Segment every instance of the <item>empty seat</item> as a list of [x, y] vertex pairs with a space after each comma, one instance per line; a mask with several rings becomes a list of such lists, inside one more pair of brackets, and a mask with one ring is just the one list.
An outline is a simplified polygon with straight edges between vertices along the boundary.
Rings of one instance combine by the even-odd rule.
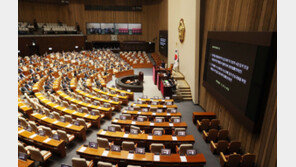
[[153, 135], [154, 133], [154, 131], [162, 131], [162, 134], [165, 134], [165, 132], [163, 128], [153, 128], [152, 133]]
[[67, 144], [68, 143], [74, 140], [75, 136], [74, 138], [74, 135], [67, 134], [65, 131], [61, 130], [57, 130], [57, 134], [59, 135], [60, 139], [64, 140]]
[[199, 131], [201, 131], [206, 130], [206, 132], [209, 128], [210, 124], [210, 120], [208, 119], [202, 119], [201, 121], [197, 120], [197, 127]]
[[60, 120], [60, 114], [54, 111], [53, 113], [52, 111], [52, 113], [54, 117], [54, 119]]
[[129, 151], [134, 151], [135, 147], [135, 143], [134, 142], [124, 141], [122, 143], [122, 150]]
[[155, 111], [159, 108], [155, 107], [150, 107], [150, 112], [157, 112]]
[[174, 122], [176, 118], [178, 121], [178, 119], [181, 120], [181, 118], [179, 117], [171, 117], [170, 122]]
[[112, 127], [115, 127], [115, 131], [122, 131], [121, 126], [116, 124], [111, 124]]
[[121, 114], [125, 116], [127, 120], [131, 120], [132, 119], [131, 114]]
[[[155, 117], [154, 123], [155, 122], [160, 121], [158, 122], [164, 122], [165, 120], [165, 118], [163, 117]], [[158, 121], [156, 121], [156, 120], [157, 120]]]
[[29, 124], [33, 132], [38, 133], [38, 129], [36, 123], [33, 121], [29, 121]]
[[138, 116], [138, 118], [143, 118], [144, 121], [147, 121], [148, 119], [148, 117], [146, 116]]
[[164, 149], [165, 148], [163, 144], [161, 143], [152, 143], [150, 146], [150, 152], [152, 153], [156, 153], [160, 154], [161, 153], [161, 149]]
[[110, 148], [110, 143], [109, 145], [108, 139], [99, 137], [97, 137], [98, 147], [108, 149]]
[[242, 156], [241, 163], [241, 167], [250, 167], [254, 166], [255, 160], [255, 155], [253, 154], [247, 153], [243, 155]]
[[25, 148], [23, 144], [19, 142], [18, 145], [18, 152], [24, 153], [29, 155], [31, 153], [28, 151], [29, 150]]
[[41, 150], [41, 151], [35, 148], [32, 147], [28, 148], [28, 149], [31, 155], [30, 156], [31, 159], [35, 161], [41, 162], [45, 162], [48, 158], [50, 158], [52, 154], [51, 153], [50, 151]]
[[133, 129], [138, 131], [139, 134], [141, 130], [140, 127], [135, 126], [131, 125], [130, 128], [130, 130]]
[[174, 134], [177, 135], [179, 131], [186, 131], [186, 129], [184, 128], [175, 128], [174, 130]]
[[239, 167], [240, 165], [241, 159], [241, 155], [234, 153], [235, 154], [231, 154], [227, 156], [225, 156], [223, 152], [220, 152], [220, 161], [221, 167]]
[[97, 164], [97, 167], [114, 167], [114, 165], [110, 164], [112, 163], [99, 161]]
[[72, 116], [68, 115], [64, 115], [66, 123], [67, 122], [72, 123], [73, 121]]
[[78, 109], [76, 105], [75, 104], [71, 104], [70, 107], [71, 111], [72, 110], [78, 111]]
[[235, 153], [233, 152], [237, 153], [240, 153], [241, 146], [241, 142], [237, 141], [232, 141], [229, 143], [228, 150], [227, 152], [230, 153]]
[[219, 143], [213, 143], [215, 142], [211, 141], [210, 146], [211, 151], [215, 154], [220, 154], [220, 152], [226, 152], [228, 148], [228, 142], [224, 140], [220, 140], [220, 141], [217, 142]]
[[212, 119], [210, 123], [209, 129], [218, 129], [219, 131], [220, 125], [220, 120], [216, 119]]
[[69, 107], [69, 103], [65, 101], [62, 101], [62, 107], [64, 107], [68, 108]]
[[217, 140], [228, 140], [229, 131], [225, 129], [223, 129], [218, 132]]
[[86, 129], [90, 127], [86, 124], [86, 123], [84, 119], [80, 118], [75, 119], [78, 121], [80, 126], [84, 126]]
[[84, 113], [88, 114], [89, 112], [87, 108], [85, 107], [81, 107], [82, 114], [83, 113]]
[[204, 129], [202, 134], [203, 136], [203, 138], [206, 142], [215, 141], [213, 142], [217, 141], [218, 134], [218, 130], [216, 129], [210, 129], [209, 132], [206, 132]]
[[51, 128], [47, 127], [42, 127], [42, 129], [44, 132], [46, 136], [51, 137], [53, 136], [53, 132], [52, 132]]
[[95, 109], [94, 109], [92, 110], [91, 110], [94, 114], [95, 115], [100, 115], [100, 111]]
[[72, 157], [72, 167], [92, 167], [93, 165], [93, 161], [92, 160], [90, 161], [85, 160], [87, 159], [82, 158], [78, 158], [74, 157], [73, 159]]
[[181, 144], [180, 147], [176, 146], [176, 152], [180, 154], [181, 155], [185, 155], [187, 150], [189, 149], [193, 149], [193, 145], [191, 144]]
[[24, 120], [26, 119], [22, 117], [18, 117], [19, 121], [20, 121], [20, 125], [25, 129], [28, 128], [29, 125], [28, 124], [26, 120]]

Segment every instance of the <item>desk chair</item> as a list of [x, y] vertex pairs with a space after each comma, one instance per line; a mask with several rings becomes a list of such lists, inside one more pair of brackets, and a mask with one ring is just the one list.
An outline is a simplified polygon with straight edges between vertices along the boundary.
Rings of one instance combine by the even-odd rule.
[[206, 132], [209, 128], [210, 124], [210, 120], [208, 119], [202, 119], [201, 121], [197, 120], [197, 127], [199, 131], [201, 131], [206, 130]]
[[115, 131], [117, 131], [121, 132], [122, 130], [120, 125], [115, 124], [111, 124], [112, 127], [115, 127]]
[[161, 149], [164, 149], [165, 148], [163, 144], [161, 143], [152, 143], [149, 147], [151, 153], [159, 153], [160, 154], [161, 153]]
[[109, 143], [108, 139], [99, 137], [97, 137], [98, 147], [108, 149], [110, 149], [111, 144]]
[[186, 131], [186, 129], [184, 128], [176, 128], [173, 130], [173, 134], [176, 135], [177, 135], [179, 131]]
[[236, 153], [225, 156], [223, 152], [220, 152], [220, 163], [221, 167], [240, 167], [241, 157], [241, 155], [237, 154]]
[[153, 128], [152, 133], [153, 135], [154, 131], [158, 130], [156, 131], [162, 131], [163, 136], [165, 134], [165, 130], [162, 128]]
[[87, 159], [82, 158], [78, 158], [74, 157], [73, 159], [72, 157], [72, 167], [92, 167], [93, 165], [93, 161], [92, 160], [90, 161], [85, 160]]
[[41, 162], [41, 163], [46, 161], [47, 159], [51, 157], [51, 155], [52, 155], [50, 151], [42, 150], [40, 152], [40, 150], [36, 148], [31, 147], [29, 148], [28, 149], [31, 155], [30, 156], [31, 159], [35, 161]]
[[241, 167], [253, 167], [255, 163], [255, 154], [253, 154], [247, 153], [243, 155], [242, 158], [241, 163]]
[[212, 153], [216, 154], [220, 154], [220, 152], [224, 152], [223, 153], [227, 151], [228, 147], [228, 142], [224, 140], [219, 140], [218, 143], [214, 143], [212, 140], [210, 143], [210, 148], [212, 152]]
[[65, 131], [61, 130], [57, 130], [57, 133], [61, 139], [65, 141], [66, 145], [67, 144], [72, 141], [74, 140], [75, 136], [70, 134], [67, 134]]
[[124, 141], [122, 143], [122, 150], [129, 151], [134, 151], [136, 146], [134, 142]]
[[193, 149], [193, 145], [191, 144], [181, 144], [180, 147], [176, 146], [176, 153], [179, 153], [181, 155], [185, 155], [187, 150], [189, 149]]
[[209, 132], [204, 131], [206, 130], [201, 131], [204, 132], [202, 134], [203, 138], [207, 143], [211, 141], [215, 141], [213, 142], [217, 141], [218, 136], [218, 132], [220, 132], [216, 129], [210, 129]]

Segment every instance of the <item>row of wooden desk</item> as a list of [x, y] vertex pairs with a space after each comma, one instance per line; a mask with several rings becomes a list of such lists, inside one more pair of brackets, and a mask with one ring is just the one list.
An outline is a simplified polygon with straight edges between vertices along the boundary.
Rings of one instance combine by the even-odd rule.
[[106, 92], [103, 91], [97, 88], [93, 87], [91, 88], [96, 92], [101, 93], [99, 94], [105, 95], [111, 97], [117, 97], [121, 100], [119, 101], [122, 101], [122, 104], [127, 105], [128, 103], [128, 96], [122, 96], [117, 94], [113, 94]]

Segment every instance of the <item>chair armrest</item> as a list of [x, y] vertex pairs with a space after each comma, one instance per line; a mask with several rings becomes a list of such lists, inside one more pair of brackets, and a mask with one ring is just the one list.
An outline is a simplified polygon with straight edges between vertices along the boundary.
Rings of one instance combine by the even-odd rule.
[[179, 153], [179, 148], [176, 144], [176, 153]]
[[208, 134], [204, 129], [202, 132], [203, 139], [207, 142], [208, 142]]
[[215, 144], [212, 140], [210, 143], [210, 148], [213, 154], [214, 152], [215, 154], [216, 149], [217, 149]]
[[89, 167], [93, 167], [94, 163], [93, 164], [93, 160], [91, 160], [88, 166]]
[[220, 152], [220, 156], [219, 160], [220, 158], [220, 163], [221, 167], [224, 167], [227, 162], [227, 161], [223, 153], [224, 152]]

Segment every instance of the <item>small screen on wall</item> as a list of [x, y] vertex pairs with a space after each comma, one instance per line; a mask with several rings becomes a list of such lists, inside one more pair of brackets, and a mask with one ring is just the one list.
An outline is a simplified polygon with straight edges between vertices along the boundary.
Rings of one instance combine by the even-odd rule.
[[97, 34], [102, 35], [106, 34], [107, 36], [108, 34], [115, 35], [138, 35], [142, 34], [142, 30], [141, 25], [140, 23], [87, 23], [86, 27], [88, 36], [89, 35], [92, 34]]

